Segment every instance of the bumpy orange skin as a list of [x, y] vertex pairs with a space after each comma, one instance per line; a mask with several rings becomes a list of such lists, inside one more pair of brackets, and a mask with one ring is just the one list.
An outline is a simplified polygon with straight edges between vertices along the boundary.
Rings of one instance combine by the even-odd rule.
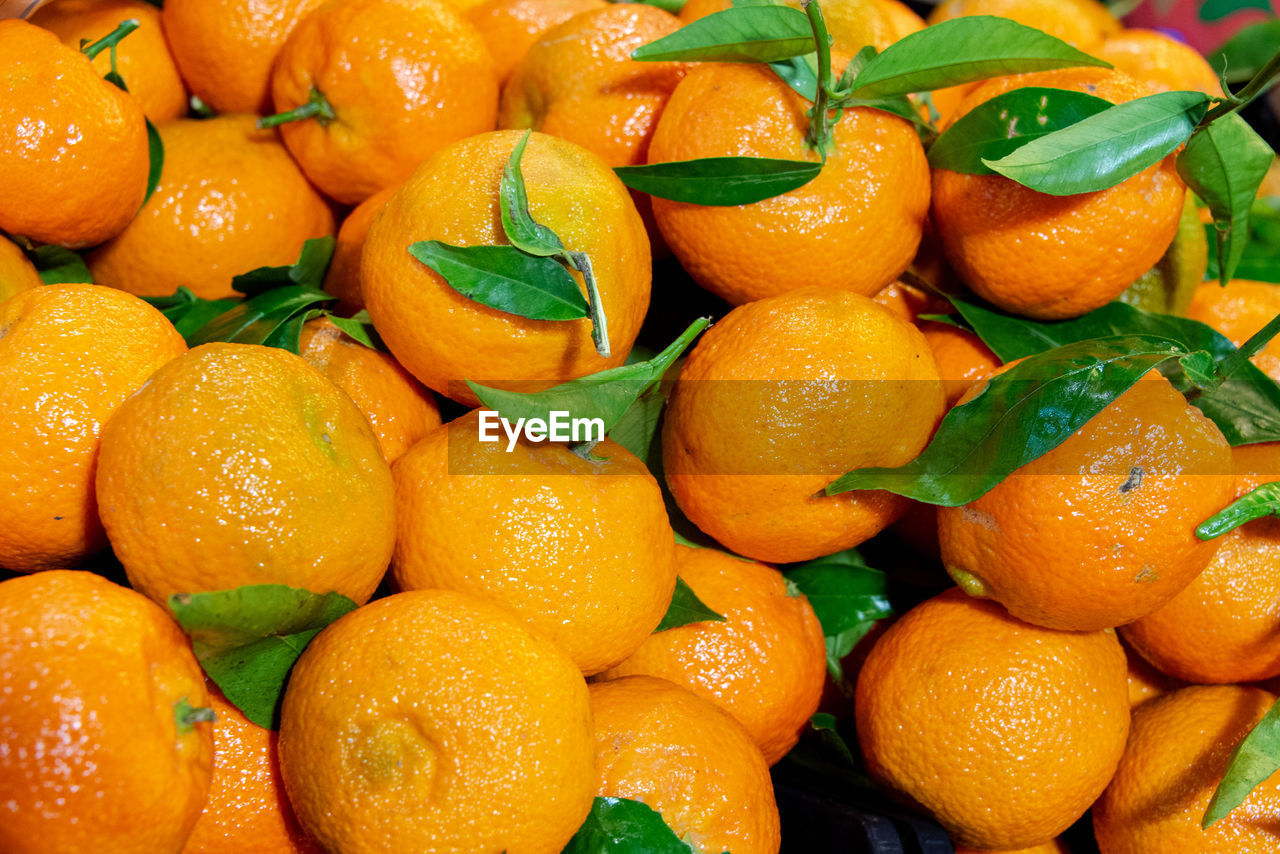
[[910, 610], [877, 641], [858, 677], [855, 707], [859, 742], [871, 776], [891, 790], [931, 812], [957, 842], [980, 848], [1013, 849], [1045, 843], [1067, 829], [1103, 791], [1122, 754], [1130, 724], [1125, 655], [1113, 632], [1071, 633], [1035, 627], [1010, 617], [997, 603], [976, 601], [954, 588]]
[[300, 358], [283, 350], [253, 345], [216, 343], [204, 345], [169, 363], [115, 412], [104, 428], [96, 480], [101, 520], [133, 587], [162, 603], [172, 594], [227, 589], [250, 584], [284, 584], [323, 593], [337, 591], [359, 603], [368, 600], [389, 564], [394, 535], [393, 487], [390, 472], [367, 420], [344, 392]]
[[270, 852], [274, 854], [321, 854], [321, 850], [301, 828], [285, 795], [279, 769], [276, 733], [252, 723], [216, 689], [210, 689], [208, 705], [215, 712], [212, 780], [207, 800], [182, 852], [186, 854], [227, 854], [231, 852]]
[[548, 30], [582, 12], [606, 8], [604, 0], [486, 0], [466, 9], [464, 17], [479, 31], [494, 61], [494, 71], [500, 85], [506, 82], [531, 46]]
[[1130, 646], [1122, 644], [1125, 648], [1128, 670], [1129, 700], [1131, 711], [1146, 702], [1182, 687], [1186, 684], [1159, 671]]
[[599, 357], [592, 342], [590, 320], [538, 321], [494, 309], [465, 297], [405, 250], [411, 243], [434, 239], [458, 246], [507, 244], [500, 222], [498, 181], [522, 132], [503, 131], [475, 136], [444, 149], [427, 159], [391, 199], [370, 228], [362, 260], [361, 279], [368, 308], [382, 338], [399, 361], [429, 388], [474, 406], [478, 401], [463, 380], [523, 391], [536, 390], [623, 363], [648, 309], [651, 274], [648, 237], [627, 190], [599, 157], [571, 143], [533, 132], [521, 160], [532, 217], [553, 230], [569, 250], [586, 252], [591, 259], [608, 324], [611, 357]]
[[975, 381], [989, 375], [1003, 363], [973, 332], [946, 324], [926, 321], [920, 324], [920, 328], [930, 346], [945, 386], [948, 405], [954, 405]]
[[123, 230], [143, 203], [147, 182], [149, 159], [144, 111], [137, 100], [104, 79], [82, 53], [62, 45], [54, 34], [18, 19], [0, 20], [0, 90], [6, 93], [0, 104], [0, 137], [10, 141], [0, 151], [0, 231], [78, 249], [101, 243]]
[[1121, 31], [1123, 25], [1097, 0], [946, 0], [936, 6], [927, 19], [929, 24], [964, 16], [979, 15], [992, 15], [1011, 19], [1017, 22], [1043, 31], [1087, 51], [1094, 49], [1100, 41]]
[[943, 413], [943, 392], [935, 364], [923, 335], [889, 309], [849, 291], [814, 286], [737, 307], [701, 338], [682, 367], [665, 412], [663, 454], [666, 479], [681, 509], [698, 527], [738, 554], [770, 562], [792, 562], [830, 554], [855, 545], [878, 533], [905, 510], [906, 500], [886, 492], [862, 491], [825, 497], [824, 486], [854, 467], [904, 465], [922, 450]]
[[193, 709], [208, 705], [203, 678], [186, 637], [168, 614], [145, 597], [90, 573], [57, 570], [0, 582], [0, 745], [0, 800], [6, 811], [0, 826], [0, 849], [9, 854], [69, 854], [97, 850], [136, 854], [180, 851], [199, 814], [210, 782], [213, 747], [211, 724], [202, 721], [180, 730], [174, 706], [184, 699]]
[[631, 656], [602, 674], [603, 680], [638, 674], [663, 678], [679, 684], [730, 713], [746, 728], [770, 765], [777, 762], [793, 747], [819, 704], [826, 675], [825, 648], [822, 627], [804, 595], [789, 595], [782, 575], [771, 566], [742, 560], [719, 550], [676, 546], [678, 576], [692, 588], [700, 600], [726, 620], [693, 623], [652, 634]]
[[[1055, 197], [1037, 192], [999, 175], [967, 175], [943, 169], [934, 170], [932, 218], [947, 258], [961, 279], [981, 296], [1009, 311], [1038, 319], [1060, 319], [1076, 316], [1104, 305], [1127, 288], [1161, 258], [1176, 235], [1186, 190], [1171, 156], [1117, 185], [1097, 192]], [[1041, 86], [1086, 92], [1119, 104], [1150, 93], [1146, 86], [1120, 72], [1085, 67], [993, 79], [974, 89], [956, 109], [954, 119], [991, 98], [1015, 88]]]
[[29, 289], [0, 304], [0, 433], [6, 437], [0, 448], [0, 564], [3, 569], [26, 572], [69, 566], [106, 546], [106, 540], [98, 516], [94, 482], [102, 425], [121, 403], [165, 363], [187, 351], [182, 338], [156, 309], [119, 290], [91, 285], [51, 285]]
[[162, 22], [176, 63], [192, 92], [219, 113], [270, 113], [270, 80], [273, 63], [291, 31], [314, 9], [323, 4], [324, 0], [170, 0], [163, 5]]
[[1222, 97], [1223, 93], [1218, 75], [1202, 55], [1189, 45], [1157, 31], [1140, 29], [1126, 29], [1108, 37], [1092, 54], [1098, 58], [1110, 63], [1116, 68], [1149, 85], [1156, 91], [1185, 90], [1198, 90], [1215, 97]]
[[[169, 50], [161, 23], [161, 10], [142, 0], [56, 0], [38, 9], [30, 18], [31, 22], [54, 33], [70, 48], [78, 50], [83, 39], [93, 42], [109, 34], [125, 19], [139, 20], [140, 26], [119, 43], [116, 49], [116, 68], [149, 119], [157, 123], [175, 119], [188, 113], [188, 99], [186, 89]], [[111, 52], [105, 50], [92, 62], [100, 76], [111, 71]]]
[[889, 34], [893, 43], [905, 37], [921, 30], [926, 26], [924, 19], [908, 6], [898, 0], [874, 0], [874, 4], [879, 10], [888, 23]]
[[[826, 286], [872, 295], [903, 272], [916, 252], [929, 202], [928, 167], [920, 141], [909, 123], [877, 109], [848, 109], [834, 130], [835, 149], [816, 179], [795, 190], [754, 204], [728, 207], [695, 205], [654, 198], [654, 218], [676, 257], [699, 284], [736, 305], [822, 281]], [[660, 119], [648, 152], [651, 163], [725, 156], [747, 156], [816, 161], [817, 155], [803, 146], [809, 104], [765, 67], [709, 62], [692, 70], [678, 85]]]
[[1280, 849], [1280, 831], [1275, 820], [1280, 811], [1280, 775], [1274, 774], [1255, 788], [1242, 805], [1207, 830], [1201, 830], [1201, 819], [1237, 745], [1274, 702], [1276, 696], [1257, 688], [1238, 686], [1190, 686], [1145, 704], [1134, 712], [1130, 738], [1115, 776], [1092, 810], [1094, 832], [1103, 854], [1149, 854], [1153, 852], [1194, 852], [1198, 854], [1262, 854]]
[[372, 195], [353, 209], [342, 222], [337, 234], [334, 250], [323, 284], [324, 289], [339, 299], [339, 310], [353, 314], [366, 307], [360, 282], [360, 271], [364, 244], [373, 220], [398, 188], [389, 187]]
[[411, 446], [441, 423], [438, 406], [430, 393], [387, 353], [375, 350], [351, 339], [325, 318], [305, 323], [299, 341], [300, 355], [349, 395], [368, 420], [377, 438], [382, 452], [388, 463], [394, 462]]
[[470, 595], [451, 591], [429, 590], [400, 593], [355, 610], [321, 632], [296, 662], [284, 699], [279, 744], [280, 765], [288, 795], [304, 827], [328, 850], [365, 854], [387, 851], [443, 852], [488, 851], [516, 854], [559, 854], [590, 811], [595, 788], [591, 713], [585, 681], [568, 657], [549, 641], [526, 628], [501, 607]]
[[0, 303], [21, 291], [36, 287], [42, 284], [37, 270], [17, 245], [9, 240], [0, 237]]
[[947, 570], [970, 594], [995, 598], [1020, 619], [1052, 628], [1088, 631], [1131, 623], [1167, 603], [1209, 564], [1220, 542], [1198, 540], [1195, 527], [1230, 503], [1235, 490], [1230, 448], [1218, 428], [1153, 370], [1056, 448], [1018, 469], [983, 496], [964, 506], [938, 508], [941, 554]]
[[491, 59], [478, 32], [444, 0], [331, 0], [301, 22], [282, 48], [272, 74], [272, 99], [277, 112], [307, 104], [313, 87], [325, 96], [337, 116], [332, 122], [311, 119], [286, 123], [279, 128], [284, 142], [313, 183], [332, 198], [345, 204], [357, 204], [380, 190], [403, 182], [424, 158], [448, 144], [495, 128], [498, 88]]
[[[1237, 279], [1231, 281], [1224, 287], [1215, 282], [1206, 282], [1198, 286], [1185, 316], [1209, 325], [1239, 346], [1261, 329], [1280, 312], [1280, 284]], [[1280, 344], [1274, 339], [1251, 359], [1256, 366], [1274, 379], [1280, 380]]]
[[766, 763], [746, 731], [731, 715], [682, 687], [660, 678], [638, 675], [590, 685], [591, 706], [595, 724], [596, 763], [599, 770], [598, 796], [637, 799], [660, 813], [670, 828], [700, 852], [732, 851], [736, 854], [777, 854], [780, 847], [779, 816]]
[[88, 256], [87, 262], [95, 280], [143, 296], [169, 295], [182, 285], [204, 299], [235, 295], [231, 285], [233, 276], [264, 266], [292, 265], [306, 239], [333, 234], [335, 221], [327, 202], [307, 181], [273, 132], [256, 130], [249, 116], [224, 116], [206, 120], [180, 120], [159, 127], [165, 150], [165, 167], [157, 190], [123, 233]]
[[[898, 13], [886, 10], [886, 3], [893, 0], [830, 0], [822, 5], [825, 24], [834, 41], [834, 50], [852, 57], [864, 46], [872, 45], [881, 50], [900, 38]], [[680, 19], [685, 24], [732, 6], [730, 0], [689, 0], [681, 8]], [[787, 0], [786, 5], [799, 9], [802, 4], [797, 0]]]
[[479, 413], [473, 412], [430, 433], [395, 464], [398, 536], [392, 570], [401, 589], [440, 588], [466, 591], [500, 603], [563, 648], [585, 674], [594, 674], [623, 660], [644, 642], [665, 615], [675, 584], [674, 540], [658, 483], [636, 457], [609, 439], [593, 450], [606, 462], [587, 462], [560, 443], [520, 443], [508, 454], [506, 436], [495, 426], [496, 443], [479, 441]]

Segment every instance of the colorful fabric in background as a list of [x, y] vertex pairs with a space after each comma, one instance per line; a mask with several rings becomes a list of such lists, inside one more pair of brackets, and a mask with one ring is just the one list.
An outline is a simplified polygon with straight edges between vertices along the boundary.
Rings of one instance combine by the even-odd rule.
[[1124, 17], [1125, 26], [1162, 30], [1181, 39], [1203, 53], [1213, 51], [1243, 27], [1262, 22], [1280, 15], [1280, 0], [1145, 0], [1133, 11]]

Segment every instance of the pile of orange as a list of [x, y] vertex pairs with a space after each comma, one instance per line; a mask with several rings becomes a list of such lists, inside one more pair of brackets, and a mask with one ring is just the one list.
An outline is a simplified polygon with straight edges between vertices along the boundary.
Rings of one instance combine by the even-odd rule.
[[[959, 851], [1140, 854], [1280, 851], [1280, 775], [1260, 783], [1235, 811], [1205, 830], [1200, 821], [1238, 743], [1273, 704], [1280, 677], [1280, 523], [1263, 518], [1206, 541], [1196, 526], [1257, 486], [1280, 479], [1280, 442], [1236, 446], [1160, 372], [1152, 369], [1059, 444], [967, 503], [936, 508], [884, 490], [824, 491], [848, 470], [909, 465], [1007, 366], [972, 330], [941, 321], [955, 292], [1036, 322], [1074, 318], [1148, 287], [1239, 346], [1280, 312], [1280, 283], [1203, 281], [1204, 241], [1172, 154], [1107, 191], [1049, 197], [998, 175], [934, 169], [914, 123], [871, 105], [842, 110], [824, 155], [807, 143], [810, 102], [765, 64], [632, 60], [633, 50], [730, 7], [724, 0], [689, 0], [682, 11], [594, 0], [166, 0], [51, 0], [26, 20], [0, 19], [0, 835], [0, 852], [562, 852], [574, 837], [583, 851], [619, 804], [657, 822], [611, 852], [681, 844], [701, 854], [777, 854], [788, 838], [770, 768], [848, 781], [850, 761], [889, 797], [940, 824]], [[1193, 89], [1222, 97], [1218, 75], [1197, 52], [1159, 33], [1124, 28], [1097, 0], [946, 0], [925, 21], [897, 0], [827, 0], [836, 64], [958, 16], [997, 15], [1037, 28], [1112, 63], [980, 80], [931, 93], [942, 131], [989, 99], [1028, 85], [1070, 89], [1122, 104], [1158, 91]], [[714, 322], [611, 428], [590, 442], [504, 431], [491, 408], [545, 416], [531, 394], [645, 361], [702, 313]], [[824, 164], [809, 184], [752, 204], [716, 206], [652, 197], [624, 185], [614, 168], [735, 155]], [[281, 327], [241, 275], [289, 265], [332, 240], [333, 257], [313, 278], [325, 310], [298, 313]], [[535, 289], [557, 312], [579, 292], [587, 309], [565, 318], [520, 309]], [[130, 20], [137, 28], [92, 60], [80, 51]], [[179, 320], [190, 304], [223, 315], [195, 334]], [[550, 410], [608, 396], [588, 380]], [[1254, 355], [1258, 368], [1280, 380], [1280, 343]], [[861, 562], [888, 569], [888, 594], [841, 586], [882, 577]], [[466, 279], [483, 257], [521, 266]]]

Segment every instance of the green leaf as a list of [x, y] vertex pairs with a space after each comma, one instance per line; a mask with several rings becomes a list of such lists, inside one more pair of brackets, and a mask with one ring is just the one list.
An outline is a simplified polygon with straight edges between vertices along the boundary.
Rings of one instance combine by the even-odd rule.
[[1217, 268], [1220, 282], [1224, 284], [1233, 277], [1249, 240], [1249, 214], [1257, 192], [1274, 158], [1274, 154], [1266, 143], [1238, 114], [1232, 113], [1210, 123], [1192, 136], [1176, 160], [1177, 170], [1189, 187], [1207, 204], [1214, 219]]
[[503, 230], [511, 244], [522, 251], [536, 256], [554, 256], [564, 251], [564, 245], [552, 230], [534, 220], [529, 209], [527, 195], [520, 164], [527, 142], [532, 131], [526, 131], [512, 152], [502, 174], [499, 197]]
[[320, 309], [313, 308], [291, 314], [263, 339], [262, 345], [286, 350], [300, 356], [300, 338], [304, 324], [310, 320], [321, 315]]
[[827, 713], [816, 713], [810, 717], [810, 726], [819, 733], [826, 747], [846, 764], [855, 768], [860, 767], [854, 754], [843, 737], [838, 730], [836, 717]]
[[1280, 18], [1273, 18], [1240, 29], [1229, 40], [1207, 55], [1206, 59], [1214, 70], [1224, 75], [1227, 82], [1236, 83], [1248, 81], [1264, 67], [1274, 54], [1280, 42]]
[[1015, 470], [1055, 448], [1153, 368], [1188, 351], [1170, 339], [1151, 336], [1122, 336], [1082, 341], [1034, 355], [990, 379], [977, 397], [949, 411], [928, 446], [914, 461], [897, 468], [872, 467], [854, 470], [828, 485], [825, 493], [832, 495], [859, 489], [883, 489], [931, 504], [955, 507], [978, 499]]
[[194, 652], [206, 674], [244, 715], [259, 726], [274, 728], [278, 707], [291, 668], [308, 643], [322, 629], [357, 606], [349, 599], [337, 593], [319, 594], [282, 585], [256, 585], [215, 592], [174, 594], [167, 603], [192, 643]]
[[[280, 328], [296, 315], [333, 300], [332, 295], [314, 288], [294, 285], [274, 288], [235, 305], [210, 320], [186, 337], [189, 347], [216, 341], [267, 345]], [[295, 340], [293, 352], [297, 352]]]
[[622, 417], [609, 432], [610, 438], [643, 461], [648, 461], [666, 399], [659, 386], [654, 386], [638, 397], [627, 409]]
[[1242, 804], [1255, 787], [1265, 781], [1280, 768], [1280, 701], [1277, 701], [1239, 744], [1231, 756], [1228, 767], [1211, 800], [1202, 819], [1202, 828], [1207, 828], [1228, 815], [1233, 810]]
[[887, 579], [884, 573], [863, 564], [842, 563], [821, 558], [784, 570], [784, 576], [798, 587], [808, 600], [820, 622], [825, 636], [833, 637], [866, 622], [872, 622], [891, 616], [894, 612], [887, 595]]
[[468, 380], [468, 385], [483, 405], [511, 421], [533, 418], [549, 419], [552, 411], [569, 412], [572, 418], [598, 418], [603, 421], [606, 434], [619, 422], [635, 400], [660, 381], [662, 376], [709, 323], [707, 318], [698, 318], [676, 340], [653, 359], [602, 371], [570, 381], [541, 392], [524, 393], [490, 388]]
[[704, 604], [689, 585], [682, 579], [677, 577], [675, 588], [667, 612], [653, 632], [659, 632], [685, 625], [701, 622], [723, 622], [726, 618]]
[[802, 56], [777, 61], [770, 63], [771, 70], [790, 87], [800, 95], [810, 101], [815, 100], [817, 91], [817, 74], [816, 53], [811, 52]]
[[1208, 110], [1209, 96], [1199, 92], [1171, 91], [1148, 96], [1114, 106], [1060, 130], [1027, 143], [998, 160], [984, 159], [984, 163], [994, 171], [1036, 191], [1059, 196], [1099, 191], [1116, 185], [1158, 162], [1186, 141]]
[[1111, 107], [1111, 103], [1099, 97], [1075, 91], [1040, 87], [1025, 87], [1003, 93], [979, 105], [961, 117], [942, 134], [928, 151], [931, 167], [969, 174], [994, 174], [983, 160], [999, 160], [1031, 140], [1065, 128]]
[[819, 174], [823, 163], [767, 158], [743, 157], [714, 157], [634, 166], [615, 167], [614, 171], [626, 186], [655, 197], [704, 206], [730, 206], [750, 204], [784, 194], [807, 184]]
[[1208, 540], [1216, 538], [1251, 521], [1270, 516], [1280, 516], [1280, 483], [1272, 482], [1262, 484], [1239, 498], [1230, 505], [1200, 524], [1195, 531], [1199, 539]]
[[263, 267], [233, 277], [232, 282], [233, 289], [250, 297], [256, 296], [274, 288], [298, 285], [316, 289], [320, 289], [337, 241], [331, 235], [305, 240], [296, 263], [287, 266]]
[[232, 297], [213, 300], [196, 297], [190, 289], [181, 285], [173, 295], [160, 297], [142, 297], [143, 300], [161, 311], [190, 346], [191, 336], [208, 322], [242, 302], [240, 298]]
[[790, 7], [769, 5], [737, 7], [720, 11], [696, 20], [673, 33], [637, 48], [630, 56], [635, 61], [678, 61], [773, 62], [814, 52], [814, 38], [806, 14]]
[[588, 317], [589, 306], [578, 285], [566, 268], [554, 258], [529, 255], [513, 246], [454, 246], [434, 240], [415, 242], [407, 248], [411, 255], [436, 272], [455, 290], [468, 298], [494, 309], [536, 320], [568, 321]]
[[350, 317], [342, 317], [327, 311], [322, 312], [324, 316], [336, 327], [349, 337], [361, 344], [372, 349], [380, 349], [381, 340], [374, 327], [367, 309], [363, 309]]
[[[1246, 244], [1233, 277], [1280, 284], [1280, 197], [1265, 197], [1253, 200], [1248, 219]], [[1209, 280], [1220, 279], [1218, 257], [1211, 252], [1206, 276]], [[1216, 225], [1210, 224], [1204, 226], [1211, 243], [1216, 240]]]
[[563, 850], [561, 854], [698, 854], [698, 850], [680, 840], [665, 822], [660, 814], [639, 801], [610, 797], [596, 797], [585, 821]]
[[149, 161], [148, 180], [143, 205], [151, 198], [157, 188], [162, 175], [164, 159], [164, 148], [162, 139], [157, 129], [150, 119], [146, 119], [146, 127], [148, 143]]
[[91, 274], [82, 256], [71, 250], [52, 245], [45, 245], [37, 248], [30, 254], [30, 258], [37, 271], [42, 282], [46, 284], [75, 283], [94, 283]]
[[851, 95], [862, 98], [905, 94], [942, 88], [1003, 75], [1076, 66], [1111, 66], [1047, 34], [1004, 18], [989, 16], [967, 16], [937, 23], [892, 44], [868, 63], [854, 81]]

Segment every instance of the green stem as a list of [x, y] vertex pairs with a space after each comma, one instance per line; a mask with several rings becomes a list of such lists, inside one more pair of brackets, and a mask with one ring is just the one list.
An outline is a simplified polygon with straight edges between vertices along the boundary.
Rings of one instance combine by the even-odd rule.
[[1240, 92], [1233, 95], [1229, 94], [1225, 100], [1208, 113], [1202, 122], [1201, 127], [1221, 117], [1238, 111], [1264, 92], [1280, 74], [1280, 50], [1267, 63], [1246, 85]]
[[607, 322], [589, 256], [584, 252], [564, 252], [562, 257], [568, 265], [582, 274], [587, 293], [590, 315], [592, 322], [592, 337], [597, 353], [603, 358], [611, 358], [611, 349], [608, 336]]
[[110, 33], [98, 40], [81, 46], [81, 52], [92, 60], [105, 49], [109, 48], [114, 50], [120, 41], [140, 26], [140, 22], [136, 19], [128, 19], [123, 21]]
[[801, 0], [813, 31], [818, 63], [817, 82], [814, 105], [810, 114], [810, 122], [805, 145], [825, 156], [830, 152], [832, 145], [832, 129], [828, 112], [828, 102], [833, 84], [831, 70], [831, 57], [828, 33], [823, 16], [818, 4], [815, 0]]
[[1250, 359], [1264, 348], [1280, 331], [1280, 315], [1277, 315], [1260, 330], [1243, 343], [1236, 351], [1223, 358], [1219, 364], [1218, 373], [1222, 382], [1228, 379], [1235, 373]]
[[323, 127], [336, 119], [336, 114], [332, 106], [325, 96], [312, 85], [307, 102], [293, 109], [262, 118], [257, 121], [257, 128], [262, 129], [272, 128], [285, 123], [315, 118], [320, 122]]
[[207, 707], [192, 707], [188, 701], [188, 697], [183, 697], [174, 704], [175, 721], [180, 735], [190, 732], [197, 722], [214, 722], [216, 717], [214, 711]]

